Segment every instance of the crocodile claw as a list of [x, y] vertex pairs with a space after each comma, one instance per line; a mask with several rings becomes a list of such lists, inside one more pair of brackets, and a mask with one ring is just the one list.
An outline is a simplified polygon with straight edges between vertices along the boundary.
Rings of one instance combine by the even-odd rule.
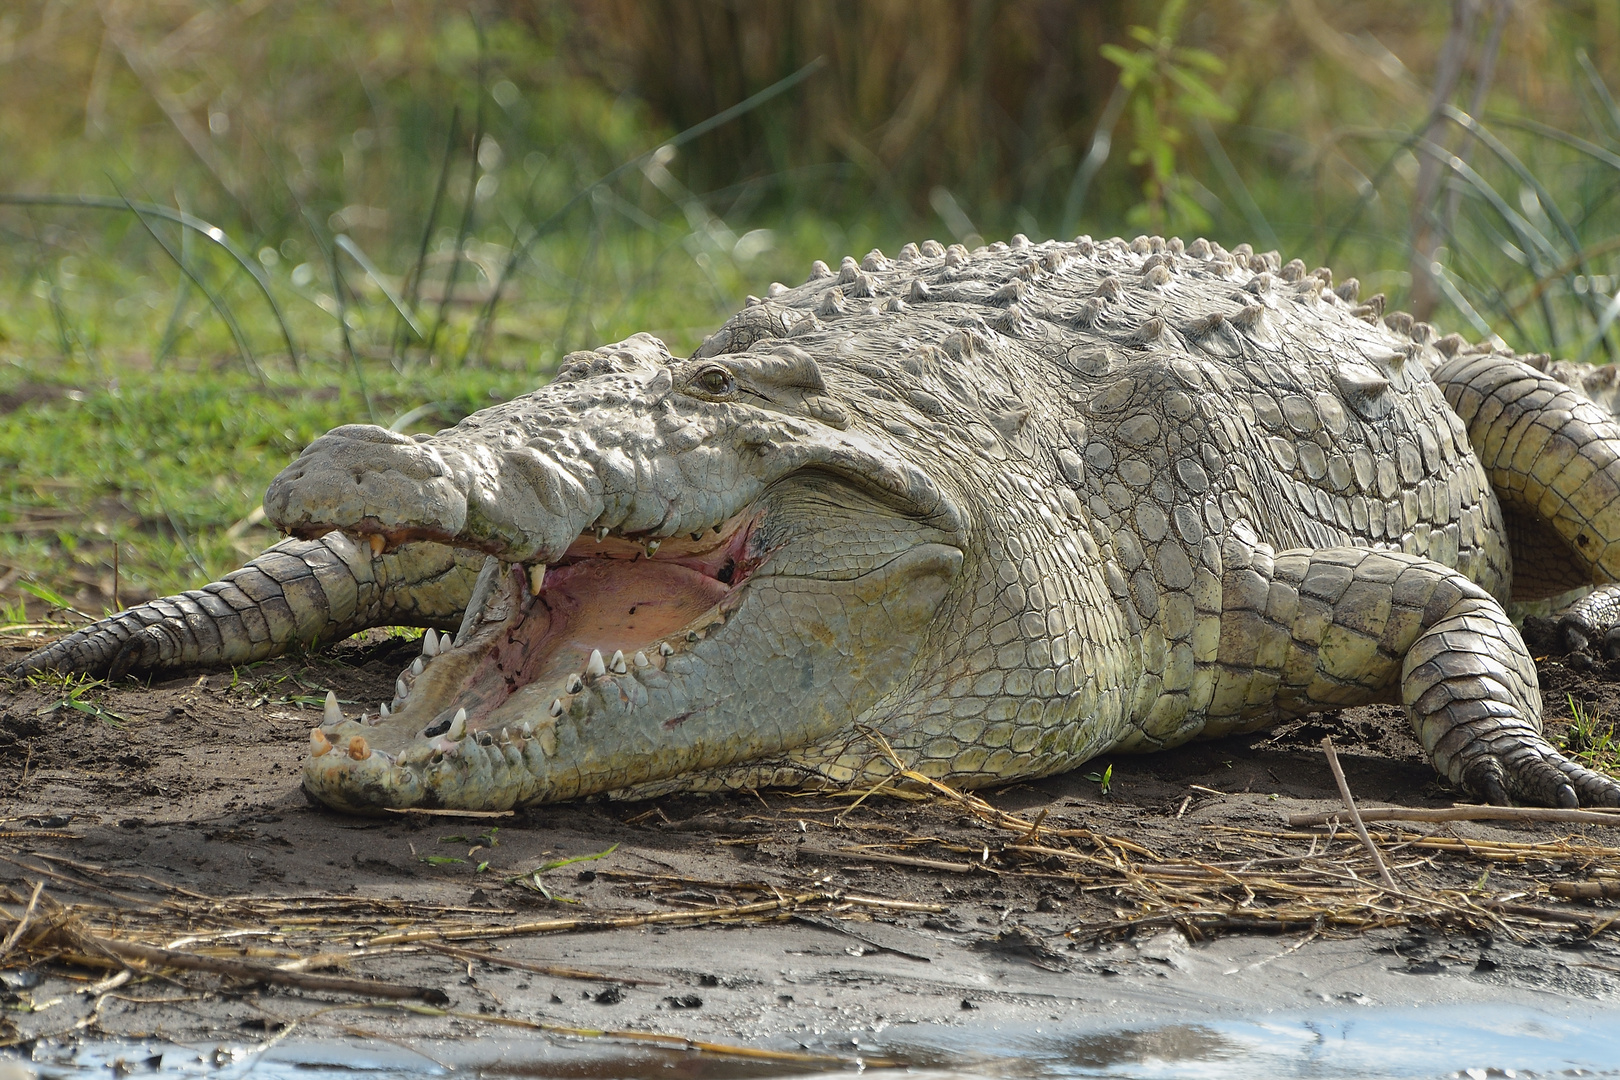
[[1568, 759], [1541, 736], [1527, 731], [1508, 731], [1486, 741], [1479, 756], [1462, 771], [1463, 784], [1492, 805], [1508, 806], [1516, 803], [1572, 809], [1584, 806], [1620, 807], [1620, 782]]

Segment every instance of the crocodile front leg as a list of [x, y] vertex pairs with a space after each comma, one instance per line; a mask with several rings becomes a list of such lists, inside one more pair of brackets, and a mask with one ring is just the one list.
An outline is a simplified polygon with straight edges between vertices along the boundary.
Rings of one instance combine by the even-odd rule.
[[1230, 539], [1224, 547], [1223, 606], [1216, 687], [1204, 734], [1254, 727], [1268, 715], [1301, 713], [1395, 699], [1404, 704], [1416, 734], [1440, 773], [1498, 805], [1515, 798], [1546, 805], [1620, 805], [1620, 783], [1566, 760], [1541, 734], [1541, 703], [1533, 661], [1498, 601], [1460, 573], [1437, 562], [1402, 553], [1349, 547], [1279, 552], [1245, 539]]
[[376, 625], [455, 628], [484, 557], [430, 542], [408, 543], [381, 555], [336, 531], [316, 540], [289, 540], [273, 546], [241, 568], [202, 588], [140, 605], [89, 625], [3, 669], [4, 674], [15, 676], [50, 670], [120, 677], [127, 672], [206, 664], [246, 663], [278, 655], [293, 645], [331, 642]]

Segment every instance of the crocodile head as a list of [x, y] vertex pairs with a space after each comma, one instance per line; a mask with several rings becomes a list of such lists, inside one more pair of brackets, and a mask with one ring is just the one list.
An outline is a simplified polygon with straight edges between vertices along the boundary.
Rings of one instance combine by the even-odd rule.
[[950, 593], [963, 561], [965, 516], [942, 484], [877, 433], [853, 423], [810, 355], [789, 345], [730, 355], [675, 361], [655, 338], [642, 336], [575, 358], [555, 383], [430, 436], [405, 437], [373, 426], [342, 426], [316, 441], [272, 483], [266, 512], [284, 530], [307, 538], [335, 530], [366, 539], [376, 551], [423, 538], [482, 551], [489, 555], [458, 633], [426, 639], [423, 657], [401, 676], [393, 709], [377, 718], [337, 718], [312, 732], [304, 785], [321, 801], [348, 810], [419, 806], [502, 808], [616, 790], [781, 755], [842, 729], [905, 680], [936, 610]]

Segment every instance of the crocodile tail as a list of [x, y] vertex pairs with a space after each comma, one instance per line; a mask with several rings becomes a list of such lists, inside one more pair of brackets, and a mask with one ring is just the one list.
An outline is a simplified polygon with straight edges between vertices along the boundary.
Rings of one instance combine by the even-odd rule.
[[278, 655], [292, 646], [328, 643], [375, 625], [453, 626], [466, 602], [474, 572], [461, 565], [468, 560], [443, 545], [417, 542], [380, 556], [338, 532], [313, 540], [287, 540], [263, 552], [247, 565], [202, 588], [138, 605], [78, 630], [2, 669], [11, 677], [46, 671], [81, 673], [117, 678], [131, 671], [250, 662]]
[[1601, 404], [1517, 358], [1488, 355], [1460, 355], [1439, 366], [1432, 375], [1467, 430], [1467, 438], [1486, 471], [1506, 517], [1513, 548], [1515, 599], [1534, 599], [1582, 585], [1620, 582], [1620, 453], [1620, 425], [1608, 404]]

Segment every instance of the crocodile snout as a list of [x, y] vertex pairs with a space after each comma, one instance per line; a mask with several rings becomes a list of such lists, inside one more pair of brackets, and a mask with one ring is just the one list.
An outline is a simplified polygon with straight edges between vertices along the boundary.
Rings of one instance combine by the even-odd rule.
[[457, 450], [430, 445], [374, 425], [343, 425], [316, 440], [269, 485], [264, 502], [267, 517], [285, 532], [310, 538], [334, 530], [386, 535], [398, 540], [413, 538], [453, 539], [463, 531], [467, 520], [469, 468]]

